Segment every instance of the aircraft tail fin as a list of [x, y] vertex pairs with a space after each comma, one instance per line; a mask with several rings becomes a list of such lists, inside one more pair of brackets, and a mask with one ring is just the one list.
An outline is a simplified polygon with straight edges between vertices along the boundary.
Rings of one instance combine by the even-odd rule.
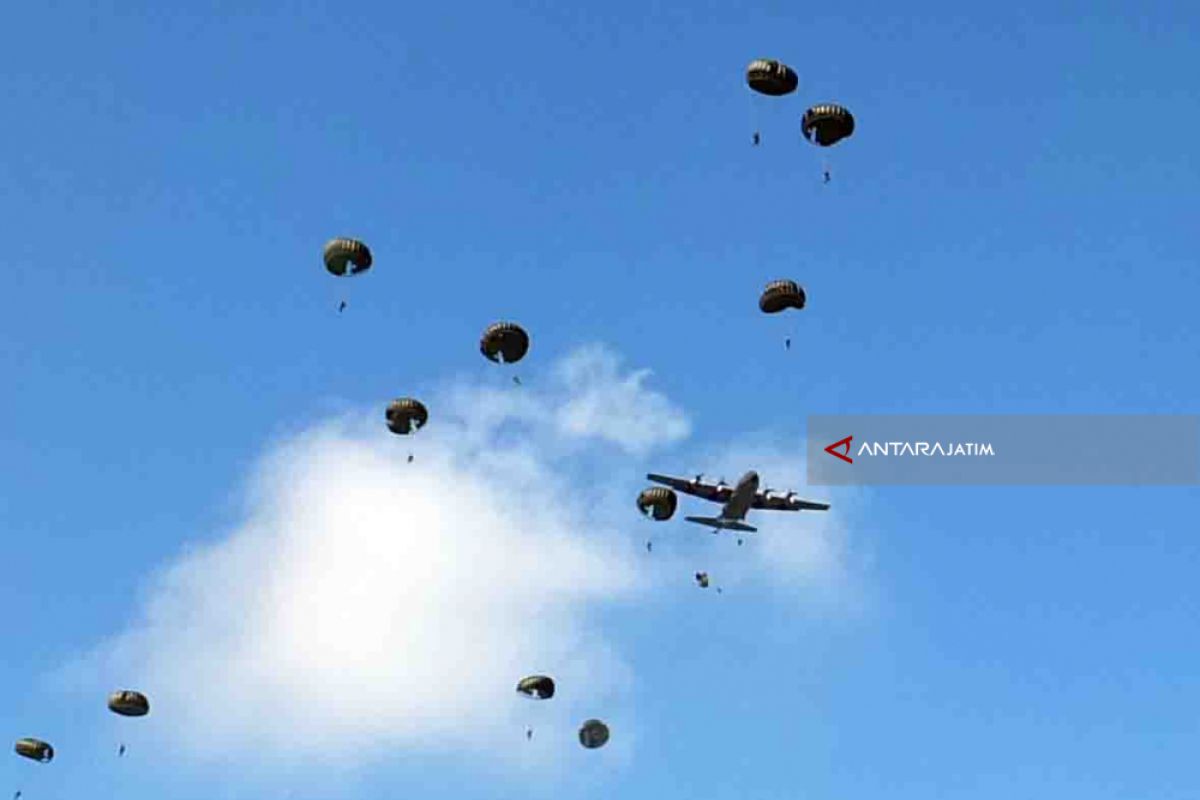
[[707, 517], [689, 516], [684, 519], [689, 522], [706, 525], [714, 528], [744, 532], [757, 532], [756, 528], [736, 521], [713, 517]]

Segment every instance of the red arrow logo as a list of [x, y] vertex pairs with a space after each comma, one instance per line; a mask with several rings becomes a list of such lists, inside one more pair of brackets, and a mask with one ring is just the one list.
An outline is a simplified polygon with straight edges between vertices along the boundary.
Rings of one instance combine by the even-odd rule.
[[[825, 452], [851, 464], [853, 463], [853, 459], [849, 456], [850, 448], [853, 437], [852, 435], [832, 444], [824, 448]], [[844, 452], [836, 452], [836, 449], [844, 446]]]

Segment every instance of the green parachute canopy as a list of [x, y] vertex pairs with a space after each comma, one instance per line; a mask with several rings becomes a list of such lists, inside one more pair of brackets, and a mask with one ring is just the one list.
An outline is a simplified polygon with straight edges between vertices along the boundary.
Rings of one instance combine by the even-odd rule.
[[323, 256], [326, 269], [332, 274], [339, 277], [352, 276], [367, 271], [373, 263], [371, 252], [365, 243], [357, 240], [348, 238], [334, 238], [324, 246]]
[[777, 313], [789, 308], [803, 309], [806, 303], [806, 295], [804, 291], [794, 280], [777, 280], [768, 284], [759, 299], [760, 310], [765, 313]]
[[494, 362], [513, 363], [520, 361], [527, 353], [530, 343], [530, 338], [524, 329], [512, 322], [498, 322], [489, 326], [484, 332], [480, 341], [480, 350], [485, 357]]
[[406, 397], [393, 400], [387, 408], [385, 415], [387, 425], [390, 431], [398, 435], [406, 435], [418, 430], [428, 422], [428, 412], [424, 404], [413, 398]]
[[675, 512], [678, 501], [676, 493], [671, 489], [663, 487], [651, 487], [641, 491], [637, 499], [637, 506], [642, 513], [658, 521], [669, 520]]
[[770, 59], [756, 59], [749, 64], [746, 70], [746, 83], [753, 91], [770, 96], [783, 96], [794, 92], [798, 86], [798, 76], [792, 68], [781, 62]]
[[21, 738], [14, 744], [14, 751], [19, 755], [43, 763], [49, 763], [54, 757], [54, 748], [48, 743], [35, 738]]
[[806, 139], [822, 147], [831, 146], [853, 134], [855, 127], [854, 117], [846, 108], [835, 104], [824, 104], [811, 107], [805, 113], [802, 119], [802, 132]]
[[579, 741], [584, 748], [595, 749], [602, 747], [608, 742], [610, 735], [609, 729], [605, 723], [596, 719], [589, 719], [582, 724], [578, 733]]
[[147, 697], [142, 693], [131, 690], [118, 690], [109, 695], [107, 703], [109, 709], [115, 713], [125, 716], [132, 717], [146, 716], [149, 712], [149, 703]]
[[552, 678], [542, 675], [531, 675], [520, 680], [516, 688], [517, 692], [530, 698], [542, 700], [552, 698], [555, 693], [555, 684]]

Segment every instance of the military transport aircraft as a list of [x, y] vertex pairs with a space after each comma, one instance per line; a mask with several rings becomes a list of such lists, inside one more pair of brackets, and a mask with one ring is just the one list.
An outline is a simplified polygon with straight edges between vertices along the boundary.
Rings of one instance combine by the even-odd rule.
[[715, 484], [705, 483], [701, 474], [690, 480], [655, 474], [647, 474], [649, 480], [666, 485], [681, 492], [723, 504], [720, 515], [716, 517], [685, 516], [686, 521], [711, 526], [716, 531], [722, 529], [755, 533], [757, 529], [742, 522], [750, 509], [799, 511], [804, 510], [826, 511], [830, 508], [829, 504], [809, 501], [798, 498], [794, 492], [777, 493], [769, 489], [759, 491], [759, 475], [752, 470], [743, 475], [733, 488], [722, 481]]

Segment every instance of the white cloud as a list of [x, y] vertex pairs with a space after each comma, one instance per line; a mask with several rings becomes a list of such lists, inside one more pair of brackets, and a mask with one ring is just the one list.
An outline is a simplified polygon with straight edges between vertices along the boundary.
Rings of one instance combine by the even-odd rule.
[[[327, 422], [274, 447], [259, 464], [248, 488], [245, 519], [220, 540], [184, 554], [153, 581], [140, 618], [86, 660], [91, 679], [147, 690], [155, 709], [146, 723], [183, 750], [199, 757], [336, 761], [344, 767], [404, 752], [468, 751], [528, 762], [559, 746], [575, 747], [574, 729], [585, 717], [629, 718], [619, 702], [631, 675], [593, 618], [605, 603], [631, 598], [649, 585], [627, 535], [642, 474], [610, 459], [615, 452], [638, 456], [687, 436], [691, 424], [678, 406], [645, 386], [648, 372], [622, 370], [615, 355], [595, 346], [574, 353], [554, 370], [548, 387], [490, 388], [459, 384], [429, 398], [431, 423], [411, 438], [388, 434], [375, 408]], [[761, 569], [803, 582], [839, 572], [845, 537], [810, 514], [791, 522], [782, 514], [763, 529]], [[543, 672], [556, 676], [560, 692], [549, 702], [526, 701], [513, 691], [519, 676]], [[581, 481], [576, 456], [600, 441], [604, 481]], [[791, 478], [786, 469], [765, 463], [761, 454], [741, 454], [733, 462], [754, 465], [777, 486]], [[600, 758], [627, 759], [632, 732], [622, 731]], [[525, 724], [546, 732], [524, 743]]]
[[460, 445], [493, 447], [508, 440], [496, 434], [507, 424], [518, 424], [521, 441], [534, 444], [542, 455], [561, 455], [601, 441], [628, 455], [643, 456], [656, 448], [682, 441], [693, 429], [686, 412], [663, 394], [645, 386], [653, 371], [644, 369], [622, 372], [620, 358], [605, 346], [591, 345], [579, 348], [551, 368], [544, 387], [528, 383], [519, 391], [461, 383], [449, 389], [449, 405], [464, 412], [460, 421]]
[[592, 346], [578, 351], [559, 365], [556, 375], [560, 384], [568, 388], [568, 398], [557, 410], [555, 416], [558, 431], [565, 436], [600, 439], [612, 443], [633, 454], [644, 454], [655, 446], [672, 443], [686, 438], [691, 430], [690, 422], [682, 411], [661, 394], [648, 389], [644, 385], [652, 371], [640, 370], [621, 376], [618, 358], [604, 347]]
[[[320, 426], [279, 446], [262, 461], [252, 481], [246, 519], [224, 539], [179, 558], [152, 585], [142, 619], [97, 653], [103, 671], [150, 692], [158, 720], [191, 751], [203, 755], [235, 751], [365, 761], [398, 747], [512, 752], [528, 721], [568, 728], [603, 709], [607, 695], [619, 690], [625, 670], [588, 615], [594, 604], [627, 597], [641, 586], [638, 571], [616, 527], [631, 509], [613, 509], [607, 522], [587, 491], [572, 489], [548, 440], [555, 437], [605, 439], [628, 451], [641, 452], [664, 438], [661, 431], [686, 431], [686, 422], [663, 397], [642, 388], [643, 374], [622, 375], [611, 355], [595, 348], [570, 358], [546, 396], [517, 387], [505, 391], [460, 386], [431, 404], [432, 423], [410, 439], [399, 439], [382, 428], [376, 408]], [[554, 701], [538, 704], [515, 695], [515, 680], [534, 671], [555, 675], [562, 687]], [[612, 427], [594, 407], [608, 397], [625, 403]]]

